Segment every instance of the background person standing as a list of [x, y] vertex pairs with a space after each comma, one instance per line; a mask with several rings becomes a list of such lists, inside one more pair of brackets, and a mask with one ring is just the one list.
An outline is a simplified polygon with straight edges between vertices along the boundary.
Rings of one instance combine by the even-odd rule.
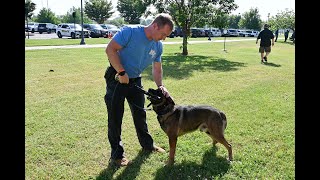
[[289, 34], [289, 30], [287, 29], [284, 34], [285, 38], [284, 42], [286, 42], [288, 38]]
[[275, 32], [275, 42], [277, 42], [279, 30], [278, 28]]
[[[264, 28], [259, 34], [257, 38], [256, 43], [257, 44], [259, 39], [261, 39], [260, 44], [259, 51], [261, 55], [261, 63], [266, 62], [267, 62], [267, 57], [271, 51], [271, 44], [274, 45], [274, 36], [271, 30], [268, 29], [270, 25], [266, 24], [265, 23]], [[272, 39], [272, 44], [271, 42]]]

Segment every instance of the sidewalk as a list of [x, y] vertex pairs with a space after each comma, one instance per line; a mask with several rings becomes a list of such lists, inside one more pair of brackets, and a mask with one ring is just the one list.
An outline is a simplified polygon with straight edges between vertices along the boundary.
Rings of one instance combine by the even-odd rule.
[[[90, 45], [84, 44], [86, 45], [72, 45], [54, 46], [39, 46], [29, 47], [25, 47], [25, 50], [33, 50], [50, 49], [59, 49], [63, 48], [64, 49], [81, 48], [106, 48], [107, 44], [94, 44]], [[209, 43], [220, 43], [225, 41], [223, 40], [213, 40], [209, 41], [209, 40], [207, 41], [188, 41], [189, 44]], [[255, 38], [252, 38], [248, 39], [230, 40], [226, 39], [226, 42], [246, 41], [254, 41], [257, 39]], [[163, 44], [182, 44], [182, 41], [178, 42], [163, 42]]]

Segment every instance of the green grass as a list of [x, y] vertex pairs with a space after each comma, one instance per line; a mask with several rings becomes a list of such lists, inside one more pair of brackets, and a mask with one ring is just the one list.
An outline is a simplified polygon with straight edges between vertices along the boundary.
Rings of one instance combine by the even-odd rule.
[[[127, 157], [135, 162], [131, 166], [118, 169], [114, 169], [108, 166], [108, 160], [110, 156], [110, 147], [107, 136], [107, 113], [104, 101], [105, 89], [104, 72], [109, 63], [104, 52], [104, 48], [36, 50], [26, 51], [25, 58], [25, 178], [27, 179], [160, 179], [295, 179], [295, 47], [290, 43], [280, 42], [275, 43], [266, 65], [260, 64], [260, 55], [255, 41], [230, 42], [226, 44], [227, 53], [223, 51], [223, 43], [188, 44], [189, 56], [181, 56], [180, 45], [165, 45], [163, 59], [164, 83], [177, 104], [185, 105], [194, 104], [204, 104], [211, 105], [225, 112], [228, 122], [224, 137], [233, 145], [234, 161], [230, 164], [226, 161], [227, 151], [221, 144], [217, 144], [217, 148], [212, 147], [210, 138], [205, 134], [197, 131], [178, 138], [175, 166], [165, 168], [164, 163], [167, 159], [169, 150], [168, 139], [160, 127], [156, 119], [156, 114], [152, 111], [147, 111], [148, 126], [156, 144], [166, 149], [166, 154], [143, 154], [137, 138], [130, 112], [126, 103], [122, 129], [122, 137]], [[156, 87], [151, 77], [151, 67], [143, 72], [143, 84], [145, 89]]]

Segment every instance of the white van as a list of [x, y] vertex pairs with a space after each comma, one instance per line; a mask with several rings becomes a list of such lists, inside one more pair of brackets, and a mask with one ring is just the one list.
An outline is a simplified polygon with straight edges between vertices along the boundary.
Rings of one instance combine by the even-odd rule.
[[27, 26], [27, 24], [25, 24], [25, 31], [29, 32], [27, 31], [31, 32], [29, 31], [33, 32], [31, 33], [38, 32], [38, 27], [39, 23], [31, 22], [29, 22]]
[[216, 28], [212, 28], [211, 30], [212, 36], [216, 37], [220, 37], [221, 36], [221, 32], [220, 29]]

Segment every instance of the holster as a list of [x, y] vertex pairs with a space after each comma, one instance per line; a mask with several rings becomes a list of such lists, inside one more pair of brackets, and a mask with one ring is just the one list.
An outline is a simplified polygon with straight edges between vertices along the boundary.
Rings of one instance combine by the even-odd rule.
[[110, 65], [106, 70], [104, 77], [107, 83], [111, 81], [109, 80], [114, 80], [115, 78], [116, 73], [117, 73], [115, 69]]

